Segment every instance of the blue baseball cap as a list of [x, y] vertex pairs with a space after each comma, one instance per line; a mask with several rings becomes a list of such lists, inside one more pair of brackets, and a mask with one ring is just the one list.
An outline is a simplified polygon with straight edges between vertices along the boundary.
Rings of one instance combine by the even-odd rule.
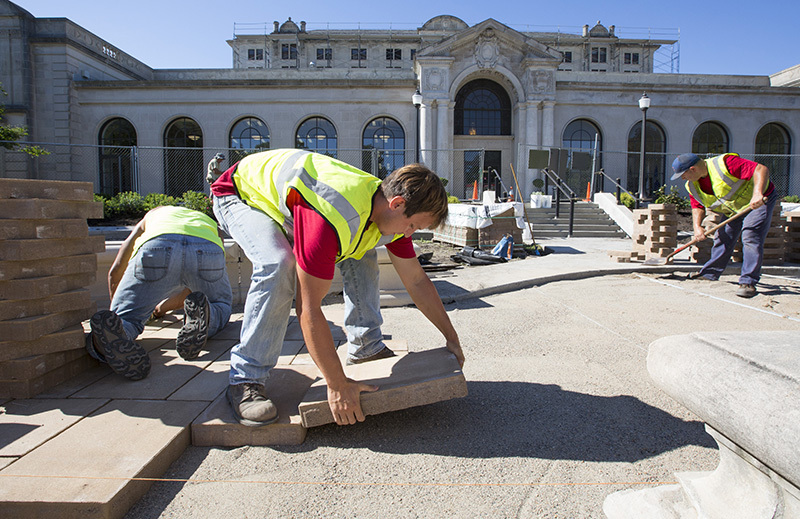
[[685, 171], [697, 163], [700, 159], [698, 156], [692, 153], [687, 153], [678, 156], [673, 162], [672, 166], [674, 173], [670, 180], [678, 180]]

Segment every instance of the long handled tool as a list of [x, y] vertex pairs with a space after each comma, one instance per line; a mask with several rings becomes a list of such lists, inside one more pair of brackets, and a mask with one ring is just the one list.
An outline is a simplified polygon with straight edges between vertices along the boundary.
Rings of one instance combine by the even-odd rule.
[[[537, 255], [539, 255], [540, 247], [536, 243], [535, 239], [533, 235], [533, 229], [528, 219], [527, 212], [524, 206], [524, 200], [523, 203], [523, 211], [526, 223], [529, 229], [531, 235], [532, 243], [535, 251], [537, 251]], [[513, 163], [510, 163], [511, 170], [515, 181], [516, 188], [516, 192], [522, 197], [522, 193], [520, 190], [517, 178], [514, 170]]]
[[[664, 265], [671, 261], [674, 256], [684, 250], [698, 242], [700, 238], [693, 238], [692, 240], [675, 250], [667, 256], [663, 258], [651, 258], [646, 260], [643, 264], [646, 265]], [[708, 237], [725, 225], [747, 214], [751, 209], [749, 205], [729, 218], [705, 231], [704, 236]]]

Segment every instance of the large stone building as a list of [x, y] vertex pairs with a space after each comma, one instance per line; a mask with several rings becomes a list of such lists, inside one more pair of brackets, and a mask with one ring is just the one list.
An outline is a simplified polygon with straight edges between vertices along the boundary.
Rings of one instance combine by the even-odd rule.
[[[731, 151], [767, 162], [782, 194], [800, 194], [800, 170], [791, 158], [800, 129], [800, 93], [797, 67], [767, 76], [691, 75], [677, 73], [677, 39], [619, 38], [614, 26], [585, 26], [580, 34], [519, 31], [491, 18], [471, 27], [454, 16], [437, 16], [415, 30], [311, 29], [304, 23], [238, 24], [232, 41], [231, 69], [153, 69], [65, 18], [36, 18], [8, 0], [0, 0], [0, 43], [0, 81], [9, 95], [5, 100], [8, 121], [29, 127], [31, 141], [45, 143], [53, 155], [43, 159], [0, 156], [3, 175], [94, 181], [98, 193], [132, 189], [178, 194], [185, 189], [203, 189], [204, 164], [219, 150], [306, 147], [331, 154], [379, 175], [418, 157], [450, 181], [448, 189], [459, 197], [470, 197], [479, 169], [494, 166], [507, 186], [513, 185], [512, 164], [524, 195], [530, 193], [540, 170], [528, 168], [529, 150], [555, 148], [593, 153], [593, 164], [568, 163], [559, 171], [581, 195], [592, 168], [601, 169], [635, 193], [638, 189], [642, 114], [637, 103], [644, 91], [653, 102], [647, 113], [645, 193], [667, 182], [670, 157], [689, 150], [701, 153]], [[418, 109], [411, 99], [419, 88]]]

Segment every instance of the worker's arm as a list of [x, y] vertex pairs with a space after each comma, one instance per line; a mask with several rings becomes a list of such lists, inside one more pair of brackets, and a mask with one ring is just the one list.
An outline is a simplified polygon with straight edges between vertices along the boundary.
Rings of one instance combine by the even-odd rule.
[[334, 342], [325, 317], [321, 309], [322, 300], [330, 288], [331, 281], [315, 277], [297, 267], [296, 310], [308, 351], [325, 379], [328, 389], [328, 402], [335, 421], [338, 425], [354, 424], [365, 419], [360, 403], [360, 391], [376, 391], [379, 387], [354, 381], [346, 377], [340, 361], [336, 353]]
[[697, 241], [701, 241], [706, 239], [705, 230], [702, 225], [702, 222], [705, 216], [706, 212], [705, 208], [692, 208], [692, 219], [693, 225], [694, 237]]
[[448, 316], [437, 291], [427, 274], [423, 269], [416, 258], [401, 258], [389, 252], [389, 256], [396, 271], [416, 306], [443, 335], [446, 341], [446, 346], [456, 357], [459, 363], [463, 367], [465, 358], [461, 348], [458, 336]]
[[126, 269], [133, 252], [134, 244], [137, 238], [144, 232], [147, 214], [143, 219], [139, 221], [126, 239], [121, 245], [108, 273], [108, 285], [110, 298], [113, 300], [113, 296]]
[[764, 193], [769, 185], [769, 171], [767, 167], [761, 164], [758, 164], [755, 169], [752, 178], [754, 185], [752, 197], [749, 205], [753, 210], [764, 205], [766, 198], [764, 197]]

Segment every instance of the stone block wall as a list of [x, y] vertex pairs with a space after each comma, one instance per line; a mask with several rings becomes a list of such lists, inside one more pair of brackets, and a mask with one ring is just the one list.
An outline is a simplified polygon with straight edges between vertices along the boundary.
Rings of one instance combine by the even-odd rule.
[[29, 398], [66, 380], [92, 366], [94, 362], [84, 351], [84, 333], [82, 322], [92, 316], [96, 309], [88, 288], [94, 283], [97, 267], [97, 254], [105, 249], [103, 236], [89, 236], [87, 218], [102, 218], [103, 210], [102, 203], [93, 201], [93, 184], [84, 182], [53, 181], [0, 178], [0, 309], [0, 398]]

